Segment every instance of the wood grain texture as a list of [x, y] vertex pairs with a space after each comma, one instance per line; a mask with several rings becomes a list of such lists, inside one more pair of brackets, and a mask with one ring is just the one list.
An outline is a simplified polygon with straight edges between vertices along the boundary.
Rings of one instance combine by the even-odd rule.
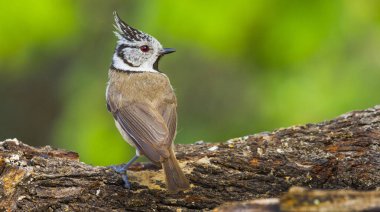
[[[300, 202], [309, 198], [306, 194], [288, 192], [290, 186], [300, 186], [312, 189], [339, 189], [374, 190], [380, 186], [380, 105], [366, 110], [351, 112], [332, 120], [316, 124], [309, 124], [280, 129], [270, 132], [247, 136], [216, 144], [201, 143], [177, 146], [177, 157], [192, 185], [190, 190], [176, 194], [168, 194], [165, 189], [163, 172], [150, 164], [136, 163], [129, 172], [132, 190], [123, 189], [121, 177], [111, 169], [104, 167], [94, 167], [80, 162], [78, 154], [49, 147], [34, 148], [16, 140], [8, 140], [0, 143], [0, 209], [10, 211], [31, 211], [35, 210], [68, 211], [88, 210], [95, 211], [150, 211], [154, 210], [173, 211], [180, 209], [184, 211], [203, 210], [211, 210], [227, 202], [244, 201], [265, 198], [277, 198], [278, 204], [272, 203], [273, 210], [291, 210]], [[349, 193], [343, 199], [341, 195], [330, 196], [331, 201], [341, 204], [346, 199], [357, 198], [356, 194]], [[376, 196], [375, 200], [369, 203], [378, 207], [378, 190], [370, 194]]]

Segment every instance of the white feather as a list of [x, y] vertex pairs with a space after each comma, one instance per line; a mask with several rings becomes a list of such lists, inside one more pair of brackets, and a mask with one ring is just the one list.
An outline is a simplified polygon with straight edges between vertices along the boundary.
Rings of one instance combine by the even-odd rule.
[[138, 67], [132, 67], [125, 63], [122, 59], [117, 56], [117, 54], [114, 54], [113, 57], [113, 63], [112, 63], [115, 68], [122, 71], [126, 71], [143, 72], [157, 72], [157, 71], [153, 69], [153, 64], [155, 61], [152, 62], [148, 61], [147, 61], [140, 66]]

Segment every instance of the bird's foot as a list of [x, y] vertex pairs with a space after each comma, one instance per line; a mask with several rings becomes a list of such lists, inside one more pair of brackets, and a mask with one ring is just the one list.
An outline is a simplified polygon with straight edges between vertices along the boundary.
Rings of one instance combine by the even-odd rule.
[[127, 174], [123, 174], [122, 177], [124, 183], [123, 187], [124, 185], [124, 188], [129, 189], [131, 188], [131, 185], [128, 179], [128, 175]]
[[139, 154], [136, 154], [129, 162], [125, 164], [109, 166], [111, 168], [117, 172], [118, 173], [122, 175], [122, 178], [124, 183], [124, 187], [128, 189], [130, 189], [131, 186], [128, 179], [127, 170], [138, 158], [139, 156]]
[[109, 168], [111, 168], [117, 172], [117, 173], [121, 174], [123, 182], [124, 182], [124, 188], [130, 189], [131, 187], [130, 183], [128, 179], [127, 171], [128, 167], [128, 164], [119, 164], [121, 165], [117, 165], [109, 166]]
[[113, 165], [108, 167], [111, 168], [117, 172], [117, 173], [124, 174], [126, 173], [128, 166], [128, 164], [122, 164], [118, 165]]

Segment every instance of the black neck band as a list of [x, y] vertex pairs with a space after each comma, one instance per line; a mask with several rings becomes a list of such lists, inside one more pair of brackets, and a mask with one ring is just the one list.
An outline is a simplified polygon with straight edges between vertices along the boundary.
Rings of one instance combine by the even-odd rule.
[[111, 69], [117, 72], [125, 73], [130, 74], [138, 73], [142, 73], [145, 71], [137, 71], [123, 70], [117, 68], [112, 65], [111, 64], [110, 69]]

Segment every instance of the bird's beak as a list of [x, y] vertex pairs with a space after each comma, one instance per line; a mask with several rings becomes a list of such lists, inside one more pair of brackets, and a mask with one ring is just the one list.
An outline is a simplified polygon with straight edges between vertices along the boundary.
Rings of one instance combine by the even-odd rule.
[[163, 55], [172, 53], [176, 51], [174, 48], [165, 48], [160, 51], [160, 55]]

